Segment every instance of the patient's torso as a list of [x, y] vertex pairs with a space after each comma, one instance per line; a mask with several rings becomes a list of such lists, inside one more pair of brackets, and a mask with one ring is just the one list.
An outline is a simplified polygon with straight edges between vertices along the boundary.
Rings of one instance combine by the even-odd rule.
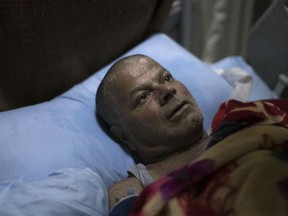
[[159, 179], [176, 169], [194, 160], [202, 154], [205, 150], [207, 146], [208, 141], [208, 135], [204, 135], [202, 140], [195, 144], [190, 148], [174, 154], [170, 156], [163, 160], [148, 165], [138, 164], [131, 168], [127, 173], [130, 173], [130, 177], [112, 186], [109, 190], [109, 201], [110, 209], [116, 203], [120, 200], [132, 194], [139, 194], [146, 187], [154, 181]]

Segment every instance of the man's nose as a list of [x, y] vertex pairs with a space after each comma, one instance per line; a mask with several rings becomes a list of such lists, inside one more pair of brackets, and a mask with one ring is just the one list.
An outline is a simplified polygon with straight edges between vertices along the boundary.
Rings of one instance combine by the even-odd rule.
[[166, 85], [159, 85], [158, 88], [157, 94], [159, 98], [159, 102], [161, 106], [163, 106], [173, 98], [176, 93], [176, 89], [172, 86]]

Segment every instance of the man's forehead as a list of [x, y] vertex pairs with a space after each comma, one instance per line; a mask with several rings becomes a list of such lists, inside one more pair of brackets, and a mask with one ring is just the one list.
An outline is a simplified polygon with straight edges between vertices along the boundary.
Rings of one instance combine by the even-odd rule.
[[135, 91], [135, 89], [144, 84], [154, 80], [158, 80], [161, 75], [165, 69], [160, 65], [156, 62], [150, 62], [153, 64], [145, 64], [148, 62], [144, 59], [141, 63], [138, 60], [138, 64], [128, 64], [125, 68], [121, 68], [121, 70], [117, 72], [115, 78], [114, 76], [114, 81], [112, 81], [113, 85], [113, 90], [114, 90], [116, 94], [118, 94], [122, 93], [122, 96], [130, 95], [131, 93]]
[[127, 64], [122, 68], [119, 74], [119, 76], [124, 77], [139, 78], [137, 77], [148, 75], [151, 73], [152, 75], [156, 73], [162, 67], [160, 64], [153, 60], [149, 58], [143, 58], [143, 57], [136, 60], [131, 60], [133, 61], [128, 60]]

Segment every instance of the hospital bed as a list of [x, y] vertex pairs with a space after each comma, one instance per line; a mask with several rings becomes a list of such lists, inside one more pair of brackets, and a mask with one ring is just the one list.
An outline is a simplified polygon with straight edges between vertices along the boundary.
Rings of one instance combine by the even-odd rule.
[[[172, 1], [132, 1], [119, 2], [109, 1], [73, 1], [45, 2], [37, 4], [29, 3], [25, 1], [13, 1], [9, 3], [1, 3], [2, 17], [1, 29], [4, 33], [2, 35], [0, 89], [0, 172], [0, 215], [108, 215], [107, 189], [116, 182], [127, 177], [127, 171], [134, 162], [131, 157], [103, 131], [95, 116], [95, 95], [98, 85], [112, 63], [123, 56], [139, 53], [152, 57], [169, 70], [175, 78], [183, 82], [193, 94], [205, 116], [204, 125], [206, 131], [210, 130], [211, 121], [221, 103], [235, 96], [247, 101], [285, 96], [288, 72], [287, 15], [287, 1], [279, 0], [274, 2], [252, 29], [248, 45], [248, 56], [245, 60], [240, 56], [230, 56], [212, 64], [207, 64], [188, 51], [168, 36], [160, 31], [162, 23], [168, 15]], [[234, 96], [241, 87], [246, 89], [244, 95]], [[233, 78], [234, 72], [240, 75]]]

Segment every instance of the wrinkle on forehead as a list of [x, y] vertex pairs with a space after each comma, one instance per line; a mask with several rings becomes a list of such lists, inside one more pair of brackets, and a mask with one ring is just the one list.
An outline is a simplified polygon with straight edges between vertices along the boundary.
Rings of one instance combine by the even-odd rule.
[[[111, 76], [110, 75], [109, 81], [111, 85], [110, 84], [110, 89], [111, 91], [115, 91], [119, 93], [123, 87], [125, 88], [128, 83], [135, 81], [140, 79], [141, 81], [141, 77], [151, 70], [155, 70], [156, 71], [158, 67], [162, 67], [160, 65], [152, 59], [146, 56], [138, 56], [133, 58], [128, 58], [122, 61], [122, 62], [114, 69], [118, 71]], [[154, 75], [150, 74], [151, 78], [151, 80], [153, 76]]]
[[139, 72], [144, 71], [147, 69], [147, 64], [149, 60], [152, 61], [147, 57], [141, 56], [137, 58], [128, 59], [124, 62], [126, 63], [122, 69], [123, 69], [123, 71], [134, 77], [138, 77], [139, 76]]
[[123, 71], [126, 72], [127, 75], [129, 75], [134, 78], [138, 78], [150, 71], [155, 71], [159, 68], [162, 68], [161, 65], [152, 59], [144, 56], [145, 57], [140, 57], [136, 59], [132, 59], [132, 61], [126, 65], [126, 69], [125, 67]]

